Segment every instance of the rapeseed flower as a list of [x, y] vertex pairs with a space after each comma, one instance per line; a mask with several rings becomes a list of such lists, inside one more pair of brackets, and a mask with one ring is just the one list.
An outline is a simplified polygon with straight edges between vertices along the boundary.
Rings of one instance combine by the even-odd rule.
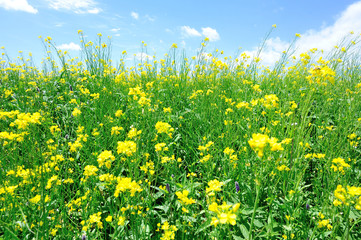
[[131, 180], [131, 178], [121, 177], [117, 177], [117, 183], [114, 195], [114, 197], [118, 197], [120, 193], [126, 192], [128, 190], [131, 194], [131, 196], [134, 196], [136, 192], [140, 192], [143, 191], [143, 190], [137, 182]]
[[97, 162], [98, 160], [99, 167], [102, 167], [104, 164], [109, 170], [111, 165], [111, 164], [115, 159], [115, 158], [112, 153], [112, 151], [108, 151], [106, 150], [104, 151], [98, 155]]
[[117, 153], [120, 154], [126, 154], [128, 156], [132, 156], [137, 150], [137, 146], [135, 142], [131, 141], [119, 141], [118, 144], [117, 149]]
[[91, 176], [95, 176], [97, 175], [96, 171], [97, 173], [98, 169], [96, 166], [90, 165], [86, 165], [88, 166], [85, 166], [84, 170], [83, 175], [87, 177]]
[[173, 135], [171, 135], [174, 130], [175, 129], [171, 127], [171, 125], [165, 122], [157, 122], [155, 126], [156, 129], [158, 134], [165, 133], [169, 135], [170, 137]]
[[81, 112], [78, 108], [74, 108], [73, 112], [72, 110], [72, 115], [75, 117], [81, 114]]
[[220, 182], [216, 179], [209, 181], [208, 184], [209, 187], [206, 188], [206, 194], [209, 196], [214, 196], [215, 194], [215, 192], [217, 192], [221, 191], [221, 187], [225, 184], [222, 182]]
[[233, 205], [229, 205], [223, 201], [223, 205], [219, 205], [215, 202], [214, 202], [208, 206], [208, 210], [215, 213], [217, 215], [216, 217], [212, 217], [211, 225], [217, 226], [219, 223], [222, 224], [227, 224], [236, 225], [236, 220], [237, 216], [236, 213], [241, 205], [238, 203]]
[[197, 202], [193, 199], [191, 198], [188, 198], [189, 191], [187, 190], [183, 190], [182, 192], [178, 191], [175, 193], [178, 198], [182, 204], [187, 205], [189, 205], [195, 203]]
[[169, 221], [165, 221], [161, 227], [161, 228], [164, 232], [161, 237], [160, 239], [163, 240], [170, 240], [175, 239], [175, 232], [178, 230], [176, 226], [175, 225], [171, 225], [167, 222]]

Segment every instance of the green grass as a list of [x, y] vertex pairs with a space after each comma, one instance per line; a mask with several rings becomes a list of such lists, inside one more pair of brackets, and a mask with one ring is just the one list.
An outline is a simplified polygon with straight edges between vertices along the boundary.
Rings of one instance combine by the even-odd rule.
[[82, 58], [70, 58], [66, 52], [58, 51], [50, 38], [44, 38], [44, 46], [48, 56], [43, 62], [42, 70], [34, 67], [32, 60], [22, 56], [13, 62], [4, 52], [0, 65], [0, 239], [80, 239], [84, 236], [91, 239], [360, 239], [361, 219], [361, 150], [361, 71], [357, 51], [359, 47], [358, 38], [346, 40], [330, 54], [320, 59], [321, 52], [315, 49], [292, 59], [292, 46], [273, 68], [261, 67], [257, 59], [242, 55], [237, 58], [225, 57], [219, 51], [206, 55], [207, 39], [202, 42], [198, 55], [188, 59], [173, 45], [164, 59], [138, 62], [134, 67], [125, 67], [123, 60], [117, 67], [112, 64], [110, 43], [103, 43], [101, 35], [93, 45], [85, 40], [81, 32]]

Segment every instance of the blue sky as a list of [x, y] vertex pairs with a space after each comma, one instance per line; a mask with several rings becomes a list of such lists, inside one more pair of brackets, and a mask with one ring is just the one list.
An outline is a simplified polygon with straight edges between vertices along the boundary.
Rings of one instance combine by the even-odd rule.
[[4, 46], [9, 56], [15, 59], [19, 51], [23, 51], [25, 55], [31, 51], [37, 63], [45, 56], [43, 46], [38, 36], [51, 37], [59, 48], [68, 50], [72, 56], [79, 56], [79, 38], [77, 31], [81, 29], [88, 40], [97, 40], [97, 33], [102, 33], [103, 37], [112, 36], [113, 58], [117, 59], [123, 50], [127, 51], [129, 57], [139, 54], [142, 41], [146, 41], [149, 55], [156, 54], [157, 58], [161, 58], [169, 49], [173, 43], [177, 43], [180, 49], [184, 48], [188, 56], [194, 55], [202, 40], [207, 36], [210, 40], [208, 49], [211, 53], [214, 49], [224, 50], [226, 56], [234, 56], [239, 49], [248, 53], [253, 54], [267, 32], [271, 29], [273, 24], [277, 25], [269, 39], [262, 57], [267, 64], [275, 60], [294, 38], [296, 33], [300, 33], [302, 37], [298, 41], [299, 51], [305, 51], [313, 47], [328, 49], [336, 45], [340, 38], [353, 31], [357, 34], [361, 32], [361, 1], [347, 0], [333, 1], [327, 0], [299, 0], [291, 1], [287, 0], [221, 1], [192, 1], [188, 0], [178, 1], [145, 1], [135, 0], [131, 1], [113, 0], [102, 1], [98, 0], [0, 0], [0, 47]]

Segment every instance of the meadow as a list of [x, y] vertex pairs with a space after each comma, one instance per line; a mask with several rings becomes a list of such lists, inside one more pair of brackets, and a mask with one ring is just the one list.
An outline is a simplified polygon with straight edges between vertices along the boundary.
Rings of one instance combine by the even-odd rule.
[[[359, 36], [353, 33], [327, 54], [317, 48], [296, 56], [292, 45], [272, 68], [262, 67], [259, 56], [252, 57], [242, 54], [235, 57], [225, 57], [222, 51], [207, 49], [208, 39], [201, 41], [197, 56], [188, 57], [174, 43], [162, 59], [142, 59], [129, 68], [123, 61], [130, 57], [123, 51], [118, 64], [111, 60], [112, 53], [111, 42], [99, 33], [94, 42], [89, 42], [79, 30], [82, 53], [80, 57], [72, 57], [65, 51], [58, 50], [50, 36], [42, 39], [47, 57], [43, 59], [41, 68], [35, 67], [31, 54], [11, 59], [3, 49], [0, 65], [0, 239], [235, 239], [361, 239], [361, 64], [359, 56]], [[141, 50], [147, 54], [147, 45], [142, 43]]]

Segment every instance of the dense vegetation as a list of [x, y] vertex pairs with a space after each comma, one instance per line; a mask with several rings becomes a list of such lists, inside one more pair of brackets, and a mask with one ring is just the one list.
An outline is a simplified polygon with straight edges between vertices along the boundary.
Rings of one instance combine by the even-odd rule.
[[[358, 56], [358, 37], [345, 42], [326, 55], [316, 48], [293, 58], [292, 48], [288, 50], [273, 68], [260, 67], [259, 59], [242, 54], [235, 58], [223, 57], [221, 50], [207, 53], [207, 38], [202, 42], [197, 55], [187, 60], [174, 43], [162, 60], [145, 58], [133, 67], [126, 67], [122, 59], [117, 66], [111, 61], [111, 44], [103, 42], [100, 33], [96, 43], [87, 42], [79, 30], [83, 50], [81, 58], [70, 58], [66, 52], [58, 50], [50, 37], [43, 39], [48, 57], [43, 62], [42, 70], [35, 68], [31, 58], [21, 56], [14, 62], [3, 52], [0, 67], [0, 239], [240, 239], [361, 239], [361, 227], [361, 71]], [[123, 59], [128, 57], [124, 50]]]

